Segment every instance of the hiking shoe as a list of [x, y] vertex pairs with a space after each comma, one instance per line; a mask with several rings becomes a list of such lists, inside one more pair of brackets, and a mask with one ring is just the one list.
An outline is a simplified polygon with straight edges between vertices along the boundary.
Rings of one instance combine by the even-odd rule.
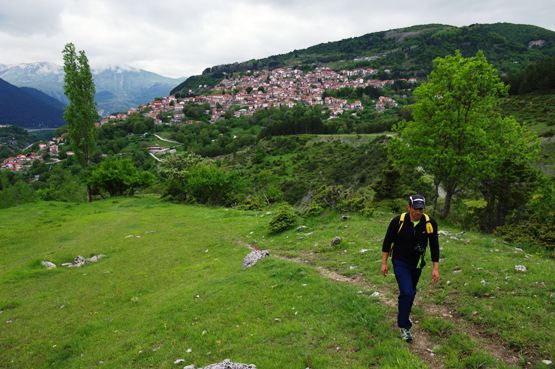
[[407, 342], [412, 342], [413, 338], [413, 337], [409, 329], [403, 328], [401, 328], [400, 331], [400, 338]]

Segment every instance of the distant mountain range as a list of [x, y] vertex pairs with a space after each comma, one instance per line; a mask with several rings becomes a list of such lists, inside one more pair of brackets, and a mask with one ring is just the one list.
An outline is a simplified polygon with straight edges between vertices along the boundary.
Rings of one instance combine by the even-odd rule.
[[[93, 77], [96, 88], [96, 94], [95, 98], [100, 115], [104, 115], [114, 112], [127, 111], [129, 107], [134, 107], [147, 102], [158, 96], [167, 96], [172, 87], [182, 82], [185, 78], [172, 78], [164, 77], [154, 73], [143, 70], [125, 66], [113, 66], [108, 68], [93, 70]], [[68, 103], [63, 91], [64, 76], [63, 67], [52, 63], [44, 62], [13, 65], [0, 65], [0, 78], [18, 87], [31, 87], [41, 91], [65, 104]]]
[[64, 107], [62, 103], [38, 90], [31, 88], [19, 88], [1, 79], [0, 80], [0, 125], [6, 125], [8, 124], [26, 128], [51, 128], [58, 127], [64, 124], [63, 115], [63, 111]]
[[419, 25], [406, 28], [377, 32], [338, 41], [323, 43], [304, 49], [260, 59], [224, 65], [220, 65], [205, 69], [201, 75], [190, 77], [172, 90], [171, 94], [182, 93], [187, 94], [190, 90], [194, 93], [203, 93], [231, 73], [288, 67], [309, 70], [322, 66], [327, 66], [334, 69], [351, 69], [361, 67], [372, 67], [383, 71], [390, 70], [392, 77], [424, 77], [431, 71], [433, 58], [442, 57], [460, 50], [464, 56], [473, 56], [479, 50], [483, 50], [489, 61], [504, 75], [518, 73], [532, 62], [545, 58], [555, 56], [555, 32], [535, 26], [504, 23], [478, 24], [461, 27], [437, 24]]

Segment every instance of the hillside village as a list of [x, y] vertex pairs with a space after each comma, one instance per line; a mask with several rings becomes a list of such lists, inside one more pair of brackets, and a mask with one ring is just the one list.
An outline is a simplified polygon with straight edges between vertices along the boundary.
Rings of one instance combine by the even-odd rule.
[[[380, 88], [393, 84], [396, 80], [381, 80], [372, 78], [378, 73], [377, 69], [367, 68], [335, 71], [326, 67], [321, 67], [309, 72], [304, 72], [298, 69], [286, 68], [258, 71], [249, 71], [241, 76], [228, 76], [204, 95], [184, 97], [169, 96], [155, 99], [147, 104], [128, 109], [126, 113], [111, 114], [95, 124], [99, 127], [111, 121], [126, 120], [129, 115], [138, 113], [151, 118], [158, 124], [165, 124], [160, 118], [162, 114], [171, 115], [169, 124], [177, 124], [190, 123], [183, 112], [185, 104], [208, 104], [211, 124], [223, 118], [234, 105], [239, 108], [233, 112], [235, 117], [250, 115], [261, 109], [276, 107], [292, 107], [298, 103], [310, 105], [321, 105], [329, 109], [331, 119], [335, 118], [347, 111], [357, 111], [365, 109], [360, 100], [349, 102], [345, 99], [330, 97], [322, 97], [325, 91], [349, 87], [354, 89], [367, 87]], [[47, 153], [53, 158], [57, 158], [59, 144], [64, 140], [58, 137], [46, 144], [42, 142], [36, 152], [9, 157], [2, 162], [0, 168], [15, 171], [27, 170], [35, 160], [42, 160]], [[375, 111], [382, 112], [399, 104], [393, 99], [386, 96], [380, 96], [375, 103]], [[417, 83], [416, 78], [398, 79], [413, 84]], [[159, 153], [154, 146], [150, 153]], [[71, 150], [67, 155], [72, 155]]]
[[[337, 117], [346, 111], [363, 109], [362, 103], [358, 100], [350, 103], [346, 100], [332, 97], [322, 97], [325, 90], [334, 90], [346, 87], [357, 88], [371, 87], [380, 88], [393, 84], [395, 80], [380, 80], [370, 78], [378, 72], [371, 68], [335, 71], [325, 66], [306, 73], [298, 69], [286, 68], [280, 68], [269, 71], [250, 71], [238, 78], [231, 77], [225, 78], [206, 95], [178, 98], [174, 96], [170, 96], [154, 100], [148, 104], [129, 109], [127, 113], [114, 114], [104, 118], [99, 122], [99, 126], [113, 120], [124, 120], [131, 114], [139, 112], [154, 119], [157, 124], [163, 124], [159, 117], [161, 113], [172, 113], [171, 123], [177, 124], [182, 123], [184, 118], [183, 107], [186, 103], [207, 103], [210, 107], [210, 123], [223, 118], [226, 112], [234, 105], [238, 105], [240, 109], [234, 112], [235, 117], [254, 114], [257, 110], [273, 107], [292, 107], [299, 102], [309, 105], [321, 105], [327, 107], [330, 111], [330, 118]], [[380, 96], [375, 105], [377, 112], [383, 112], [386, 108], [397, 107], [397, 102], [388, 96]], [[416, 78], [400, 79], [415, 84]]]
[[[37, 150], [27, 154], [19, 154], [15, 156], [4, 159], [0, 165], [0, 169], [4, 169], [16, 172], [28, 170], [35, 161], [44, 161], [44, 156], [49, 155], [51, 159], [49, 163], [52, 164], [58, 162], [59, 146], [64, 145], [64, 137], [55, 137], [46, 143], [39, 143]], [[65, 156], [72, 156], [74, 155], [73, 151], [67, 151]]]

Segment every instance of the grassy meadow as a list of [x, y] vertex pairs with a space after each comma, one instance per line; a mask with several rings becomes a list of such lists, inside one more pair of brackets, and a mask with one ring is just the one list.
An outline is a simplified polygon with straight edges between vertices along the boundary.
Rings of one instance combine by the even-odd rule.
[[[114, 198], [89, 204], [37, 203], [2, 210], [0, 217], [0, 368], [174, 368], [192, 364], [201, 367], [224, 360], [254, 364], [259, 368], [430, 368], [430, 363], [398, 338], [394, 309], [372, 296], [374, 288], [362, 289], [359, 285], [342, 283], [321, 276], [316, 267], [322, 267], [349, 276], [362, 276], [374, 287], [394, 299], [397, 288], [392, 273], [386, 279], [379, 275], [381, 241], [391, 214], [376, 211], [371, 219], [355, 216], [341, 221], [340, 214], [330, 213], [298, 223], [306, 227], [270, 237], [267, 232], [271, 213], [180, 205], [162, 201], [153, 196]], [[441, 284], [431, 286], [429, 265], [423, 272], [415, 313], [418, 326], [432, 338], [431, 350], [444, 368], [472, 368], [547, 367], [540, 360], [555, 360], [554, 260], [526, 253], [493, 237], [466, 233], [457, 240], [442, 236]], [[517, 363], [508, 365], [480, 344], [471, 330], [478, 331], [520, 356]], [[47, 270], [39, 264], [47, 259], [59, 265], [79, 255], [87, 257], [103, 253], [107, 257], [79, 268]], [[249, 249], [244, 245], [255, 244], [282, 258], [271, 257], [246, 270], [240, 266]], [[446, 306], [454, 312], [454, 319], [424, 313], [426, 305]], [[340, 245], [332, 248], [329, 243], [334, 236], [343, 237]], [[524, 274], [514, 270], [517, 263], [528, 267]], [[185, 359], [184, 363], [174, 365], [176, 359]], [[463, 327], [457, 321], [468, 322]]]

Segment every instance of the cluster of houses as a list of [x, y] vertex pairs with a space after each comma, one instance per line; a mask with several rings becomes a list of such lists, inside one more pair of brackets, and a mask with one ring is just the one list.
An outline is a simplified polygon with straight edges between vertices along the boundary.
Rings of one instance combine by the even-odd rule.
[[[16, 172], [26, 170], [30, 168], [33, 162], [37, 160], [42, 161], [44, 160], [44, 154], [48, 153], [53, 159], [57, 159], [59, 152], [59, 145], [63, 145], [63, 138], [59, 137], [56, 137], [47, 143], [39, 143], [37, 151], [26, 154], [19, 154], [15, 156], [4, 159], [0, 167], [0, 169], [5, 169]], [[67, 156], [71, 156], [75, 153], [71, 151], [66, 151]]]
[[[234, 116], [251, 115], [259, 109], [284, 106], [291, 107], [298, 103], [303, 103], [309, 105], [322, 105], [329, 109], [331, 118], [336, 117], [347, 111], [363, 110], [362, 104], [358, 99], [351, 103], [344, 99], [322, 96], [326, 90], [335, 90], [347, 87], [355, 89], [369, 86], [379, 88], [393, 84], [395, 80], [380, 80], [371, 78], [378, 72], [374, 69], [369, 68], [335, 71], [325, 66], [306, 73], [298, 69], [286, 68], [281, 68], [270, 70], [248, 72], [239, 77], [231, 77], [225, 78], [205, 95], [178, 98], [170, 96], [155, 100], [145, 105], [130, 109], [127, 113], [116, 114], [103, 118], [97, 125], [102, 125], [109, 121], [126, 119], [129, 114], [138, 113], [151, 117], [158, 124], [162, 124], [161, 114], [169, 114], [171, 123], [178, 124], [184, 122], [184, 105], [188, 103], [209, 104], [209, 109], [210, 121], [214, 122], [224, 117], [232, 106], [240, 107], [234, 111]], [[382, 112], [387, 108], [394, 107], [398, 105], [391, 97], [381, 96], [376, 103], [376, 110]], [[404, 79], [410, 83], [417, 83], [416, 78]]]
[[[258, 110], [271, 107], [292, 107], [300, 102], [309, 105], [322, 105], [329, 109], [331, 118], [337, 117], [347, 111], [355, 111], [364, 109], [360, 100], [350, 101], [344, 99], [327, 96], [323, 97], [325, 90], [336, 90], [347, 87], [355, 89], [369, 87], [380, 88], [393, 84], [395, 80], [381, 80], [372, 78], [378, 73], [375, 69], [369, 68], [335, 71], [325, 66], [309, 72], [291, 68], [281, 68], [270, 70], [248, 72], [238, 77], [232, 76], [225, 78], [205, 95], [178, 98], [171, 96], [156, 99], [144, 105], [129, 109], [126, 113], [118, 113], [107, 116], [96, 124], [100, 126], [110, 121], [125, 120], [131, 114], [141, 114], [152, 118], [156, 124], [163, 124], [161, 116], [167, 117], [166, 123], [174, 124], [189, 123], [185, 121], [184, 106], [189, 103], [206, 104], [210, 107], [206, 112], [210, 117], [210, 122], [215, 122], [223, 118], [230, 108], [235, 107], [234, 114], [237, 118], [243, 115], [251, 115]], [[47, 144], [41, 143], [38, 151], [26, 155], [22, 154], [4, 160], [0, 168], [15, 171], [25, 170], [30, 167], [35, 160], [42, 160], [46, 152], [56, 159], [61, 138], [56, 138]], [[388, 108], [397, 107], [397, 102], [390, 97], [380, 96], [375, 105], [376, 111], [383, 112]], [[151, 147], [147, 150], [152, 155], [171, 153], [171, 149]], [[403, 79], [409, 83], [417, 83], [415, 78]], [[66, 155], [73, 155], [69, 150]]]

